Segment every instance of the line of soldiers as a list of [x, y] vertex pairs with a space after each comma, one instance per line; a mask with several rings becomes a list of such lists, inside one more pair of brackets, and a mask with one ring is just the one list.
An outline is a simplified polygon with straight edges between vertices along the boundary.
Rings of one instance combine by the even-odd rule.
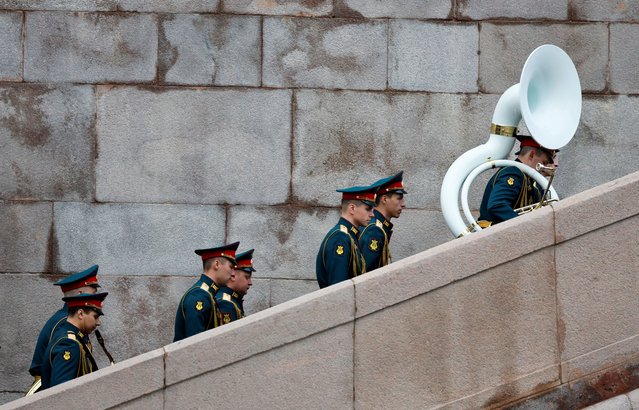
[[[316, 276], [320, 289], [341, 282], [391, 263], [389, 243], [393, 233], [392, 218], [398, 218], [405, 207], [403, 176], [402, 172], [379, 180], [370, 185], [338, 189], [342, 195], [340, 220], [322, 240], [316, 259]], [[100, 286], [97, 279], [98, 266], [94, 265], [87, 270], [73, 274], [55, 283], [63, 292], [64, 306], [48, 320], [39, 335], [29, 371], [35, 379], [30, 393], [50, 387], [97, 370], [89, 336], [93, 331], [109, 359], [113, 362], [97, 331], [104, 301], [108, 293], [98, 291]], [[243, 299], [252, 285], [253, 261], [253, 249], [236, 255], [239, 241], [231, 244], [194, 251], [203, 261], [203, 272], [198, 281], [187, 290], [179, 302], [175, 319], [174, 342], [244, 317]], [[516, 217], [514, 209], [541, 201], [541, 191], [531, 179], [516, 167], [506, 167], [499, 170], [487, 183], [480, 209], [480, 223], [485, 227]], [[516, 160], [534, 168], [538, 163], [557, 169], [556, 150], [545, 149], [529, 136], [518, 135], [520, 146]]]
[[404, 195], [407, 193], [403, 184], [403, 170], [396, 174], [379, 180], [368, 186], [358, 186], [336, 190], [342, 194], [340, 220], [326, 235], [322, 241], [316, 260], [316, 276], [319, 287], [323, 288], [352, 278], [361, 274], [389, 264], [391, 260], [389, 244], [393, 231], [392, 218], [398, 218], [405, 207]]
[[[62, 289], [64, 305], [49, 318], [39, 334], [29, 371], [35, 379], [27, 395], [34, 393], [90, 373], [98, 369], [93, 353], [93, 348], [89, 335], [94, 332], [106, 355], [113, 365], [113, 359], [107, 350], [97, 328], [100, 324], [100, 318], [103, 314], [102, 307], [108, 292], [97, 292], [100, 287], [97, 276], [99, 266], [95, 265], [88, 269], [71, 275], [54, 284]], [[243, 299], [252, 285], [252, 274], [255, 270], [252, 259], [254, 248], [235, 256], [239, 241], [229, 245], [194, 251], [203, 259], [204, 271], [200, 278], [184, 295], [180, 301], [176, 314], [174, 342], [182, 339], [244, 317]]]

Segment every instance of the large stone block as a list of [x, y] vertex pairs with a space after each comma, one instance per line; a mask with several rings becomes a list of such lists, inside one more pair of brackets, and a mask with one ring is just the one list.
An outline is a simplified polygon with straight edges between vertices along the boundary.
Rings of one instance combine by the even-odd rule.
[[229, 213], [228, 236], [230, 240], [241, 240], [243, 249], [256, 248], [253, 258], [256, 271], [253, 277], [296, 279], [315, 279], [315, 262], [317, 253], [323, 237], [338, 221], [339, 215], [337, 210], [329, 210], [325, 208], [300, 208], [292, 206], [274, 207], [231, 207]]
[[[165, 408], [205, 408], [211, 406], [212, 392], [201, 386], [215, 386], [215, 407], [221, 409], [254, 408], [282, 408], [327, 409], [352, 409], [353, 401], [353, 326], [351, 322], [343, 325], [260, 354], [257, 354], [219, 369], [168, 387], [165, 396]], [[215, 354], [221, 358], [231, 353], [242, 345], [259, 343], [259, 334], [249, 339], [238, 339], [233, 343], [218, 345]], [[238, 388], [251, 394], [238, 394]], [[212, 351], [200, 351], [200, 356], [206, 352]], [[290, 386], [295, 386], [293, 392]]]
[[639, 58], [639, 50], [634, 46], [639, 40], [639, 25], [635, 24], [610, 24], [610, 88], [612, 92], [623, 94], [635, 94], [639, 93], [639, 80], [637, 77], [636, 70], [631, 69]]
[[52, 226], [53, 214], [53, 206], [49, 203], [0, 203], [0, 224], [2, 228], [0, 232], [0, 272], [39, 272], [51, 270], [55, 265], [57, 246], [55, 239], [55, 233]]
[[413, 91], [417, 90], [455, 93], [476, 92], [478, 88], [477, 81], [478, 65], [479, 33], [477, 24], [450, 24], [434, 23], [411, 20], [395, 20], [390, 23], [389, 46], [389, 61], [388, 74], [389, 88]]
[[457, 17], [463, 19], [479, 20], [501, 18], [532, 19], [565, 20], [568, 16], [568, 0], [542, 0], [534, 2], [530, 2], [525, 0], [466, 0], [457, 2]]
[[624, 361], [631, 356], [639, 354], [639, 319], [635, 313], [639, 310], [637, 271], [639, 264], [639, 249], [633, 240], [619, 240], [619, 238], [632, 238], [639, 227], [639, 216], [634, 216], [583, 235], [557, 245], [555, 254], [557, 274], [557, 300], [559, 312], [559, 345], [562, 361], [562, 380], [570, 381], [581, 376]]
[[54, 208], [55, 222], [55, 233], [57, 241], [59, 267], [64, 271], [78, 271], [94, 264], [99, 264], [101, 275], [178, 275], [182, 276], [199, 275], [202, 269], [201, 259], [193, 253], [195, 249], [211, 247], [224, 242], [224, 232], [225, 218], [223, 208], [215, 206], [140, 204], [106, 204], [56, 203]]
[[274, 15], [292, 15], [313, 17], [330, 15], [333, 8], [332, 0], [320, 0], [312, 1], [298, 0], [276, 1], [250, 0], [223, 0], [222, 11], [226, 13], [243, 14]]
[[570, 0], [570, 12], [572, 20], [603, 21], [603, 22], [612, 21], [639, 21], [639, 3], [626, 1], [624, 2], [615, 2], [595, 0]]
[[154, 392], [162, 388], [164, 371], [163, 366], [164, 350], [158, 349], [134, 358], [69, 381], [11, 403], [6, 409], [40, 409], [45, 408], [55, 410], [69, 409], [70, 403], [78, 403], [79, 406], [83, 406], [83, 400], [71, 393], [81, 391], [96, 402], [96, 407], [103, 408], [110, 408]]
[[[101, 268], [99, 279], [103, 291], [109, 292], [104, 304], [104, 315], [101, 319], [102, 324], [99, 329], [105, 341], [106, 347], [117, 363], [172, 343], [174, 335], [174, 325], [179, 301], [185, 292], [195, 283], [199, 276], [178, 277], [170, 276], [124, 276], [103, 274]], [[108, 359], [93, 336], [94, 355], [101, 369], [109, 365]]]
[[430, 19], [445, 19], [452, 16], [452, 2], [448, 0], [388, 0], [380, 2], [376, 1], [360, 0], [338, 0], [336, 3], [334, 14], [340, 17], [391, 18]]
[[627, 396], [625, 395], [620, 395], [597, 404], [584, 408], [584, 410], [634, 410]]
[[635, 114], [639, 108], [639, 96], [591, 96], [583, 99], [582, 112], [580, 125], [573, 139], [558, 154], [560, 169], [555, 178], [555, 185], [559, 194], [562, 199], [621, 177], [638, 170], [636, 161], [629, 153], [637, 150], [637, 138], [631, 130], [639, 129], [639, 117]]
[[2, 405], [12, 401], [17, 400], [23, 397], [24, 397], [24, 393], [20, 391], [21, 392], [8, 392], [0, 391], [0, 405]]
[[62, 294], [58, 288], [51, 285], [60, 277], [51, 275], [11, 274], [1, 273], [0, 278], [0, 299], [7, 312], [0, 317], [0, 360], [2, 364], [0, 368], [0, 390], [18, 392], [26, 392], [34, 380], [28, 372], [32, 359], [37, 337], [42, 327], [52, 314], [62, 307]]
[[[393, 234], [390, 243], [392, 261], [396, 262], [402, 259], [416, 254], [446, 242], [454, 238], [447, 226], [441, 212], [428, 210], [406, 209], [402, 213], [399, 219], [391, 219], [394, 225]], [[411, 202], [411, 194], [410, 191], [405, 197], [409, 206]]]
[[234, 85], [259, 86], [261, 67], [261, 19], [255, 16], [223, 16], [180, 14], [162, 17], [160, 21], [159, 64], [158, 70], [160, 81], [173, 84], [222, 85]]
[[99, 88], [97, 132], [100, 149], [97, 165], [96, 198], [101, 201], [273, 204], [285, 202], [288, 197], [290, 182], [290, 122], [291, 92], [284, 90], [218, 90], [110, 88]]
[[384, 89], [386, 85], [387, 53], [387, 26], [385, 22], [378, 20], [369, 21], [337, 19], [269, 18], [264, 18], [263, 29], [263, 85], [274, 87], [310, 87], [360, 89]]
[[[579, 74], [582, 91], [598, 92], [605, 89], [608, 60], [608, 28], [606, 24], [582, 24], [578, 25], [558, 24], [506, 24], [482, 23], [480, 35], [481, 52], [479, 58], [479, 82], [481, 91], [497, 93], [501, 93], [514, 84], [519, 83], [521, 71], [528, 56], [535, 48], [544, 44], [553, 44], [563, 49], [573, 61]], [[536, 2], [534, 8], [538, 7]]]
[[24, 78], [28, 81], [57, 82], [150, 82], [155, 79], [156, 69], [158, 31], [156, 17], [150, 14], [114, 14], [78, 13], [72, 14], [52, 12], [29, 12], [26, 18], [24, 69]]
[[454, 160], [466, 151], [487, 142], [490, 120], [498, 95], [465, 95], [405, 93], [389, 94], [304, 90], [296, 92], [296, 102], [293, 180], [293, 196], [297, 200], [313, 204], [337, 206], [341, 198], [335, 189], [355, 185], [364, 185], [403, 169], [405, 182], [409, 192], [407, 199], [411, 208], [439, 208], [441, 183], [446, 172]]
[[18, 12], [2, 12], [0, 15], [0, 43], [3, 45], [0, 49], [0, 81], [17, 81], [21, 79], [22, 75], [22, 13]]
[[116, 11], [119, 0], [75, 0], [71, 1], [63, 0], [40, 0], [36, 1], [30, 0], [0, 0], [0, 9], [5, 10], [46, 10], [69, 11]]
[[94, 167], [95, 143], [94, 128], [95, 110], [94, 91], [92, 87], [63, 85], [58, 86], [14, 84], [0, 87], [0, 132], [3, 136], [0, 154], [0, 197], [4, 199], [89, 200], [94, 197]]
[[187, 1], [181, 0], [157, 0], [153, 1], [141, 0], [118, 0], [118, 10], [129, 11], [159, 13], [212, 13], [218, 11], [220, 0], [191, 0]]
[[[276, 348], [309, 338], [314, 335], [353, 321], [354, 317], [354, 298], [352, 282], [346, 281], [281, 304], [225, 325], [166, 346], [166, 386], [181, 384], [187, 380], [223, 368], [236, 362], [240, 362], [255, 356], [260, 356]], [[223, 352], [227, 354], [217, 356], [215, 360], [202, 360], [202, 352]], [[234, 345], [232, 351], [227, 348]], [[350, 331], [352, 335], [352, 325]]]
[[243, 299], [243, 304], [245, 315], [250, 315], [270, 307], [271, 291], [271, 284], [269, 279], [264, 279], [254, 278], [252, 281], [253, 284], [246, 295]]
[[[430, 408], [467, 396], [480, 394], [481, 399], [457, 408], [478, 408], [489, 407], [508, 399], [508, 390], [495, 389], [493, 397], [483, 397], [480, 392], [519, 380], [525, 381], [514, 390], [523, 395], [558, 382], [555, 294], [555, 280], [552, 248], [546, 248], [457, 282], [452, 286], [443, 287], [357, 319], [355, 325], [355, 408]], [[359, 314], [359, 299], [372, 297], [358, 289], [356, 280], [356, 296]], [[395, 286], [389, 287], [396, 293], [406, 293], [400, 279]], [[389, 385], [388, 380], [403, 380]], [[384, 331], [380, 332], [382, 322]]]
[[318, 290], [319, 288], [318, 284], [316, 280], [303, 280], [275, 279], [271, 279], [271, 305], [274, 306]]

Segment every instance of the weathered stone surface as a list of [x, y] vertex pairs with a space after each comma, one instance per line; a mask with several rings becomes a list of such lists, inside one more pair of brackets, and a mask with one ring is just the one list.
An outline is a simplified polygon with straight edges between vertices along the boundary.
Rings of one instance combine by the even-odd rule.
[[53, 211], [51, 203], [0, 203], [0, 246], [0, 272], [39, 272], [46, 271], [54, 267], [57, 249], [57, 245], [52, 227]]
[[[216, 386], [215, 400], [223, 407], [246, 408], [289, 408], [324, 409], [328, 406], [332, 409], [351, 409], [353, 404], [353, 324], [349, 323], [260, 354], [252, 355], [244, 360], [219, 369], [168, 387], [165, 396], [165, 408], [181, 408], [185, 406], [196, 408], [208, 407], [211, 403], [211, 389], [203, 389], [202, 386]], [[255, 333], [250, 339], [238, 338], [223, 345], [218, 345], [217, 351], [220, 356], [225, 356], [250, 341], [254, 346], [262, 341], [259, 333]], [[237, 394], [238, 383], [252, 394]], [[287, 386], [295, 386], [294, 395]]]
[[[394, 225], [393, 234], [390, 243], [392, 261], [396, 262], [402, 259], [416, 254], [446, 242], [454, 238], [447, 226], [441, 212], [437, 211], [407, 209], [402, 212], [400, 218], [391, 220]], [[409, 206], [412, 200], [410, 190], [405, 197]]]
[[62, 293], [51, 284], [60, 278], [47, 275], [15, 274], [2, 273], [0, 277], [0, 298], [8, 313], [0, 317], [0, 360], [2, 364], [0, 368], [0, 378], [2, 385], [2, 390], [26, 392], [33, 381], [33, 377], [28, 372], [38, 335], [43, 325], [53, 313], [62, 307]]
[[[153, 392], [162, 387], [163, 383], [163, 349], [158, 349], [124, 362], [119, 363], [114, 366], [109, 366], [87, 375], [73, 379], [67, 382], [50, 388], [37, 394], [25, 397], [8, 405], [7, 409], [38, 409], [45, 408], [55, 410], [63, 410], [69, 408], [71, 392], [80, 390], [97, 402], [100, 408], [110, 408], [119, 404]], [[80, 403], [83, 401], [76, 398], [76, 402]]]
[[299, 280], [277, 279], [271, 279], [271, 305], [274, 306], [279, 304], [315, 291], [319, 289], [319, 287], [316, 280]]
[[272, 204], [284, 202], [288, 196], [290, 181], [290, 90], [220, 90], [100, 88], [98, 100], [98, 138], [100, 149], [96, 170], [96, 198], [102, 201]]
[[156, 16], [149, 14], [98, 14], [94, 13], [78, 14], [47, 12], [27, 12], [26, 23], [24, 69], [24, 78], [28, 81], [59, 82], [148, 82], [155, 80], [157, 51], [157, 25]]
[[623, 361], [630, 356], [639, 354], [637, 340], [639, 333], [639, 319], [635, 313], [639, 308], [639, 301], [636, 296], [639, 291], [636, 268], [639, 264], [639, 249], [634, 241], [621, 241], [617, 238], [632, 238], [639, 227], [639, 216], [634, 216], [557, 245], [555, 252], [557, 275], [557, 296], [560, 328], [559, 345], [562, 361], [562, 380], [569, 381], [583, 375]]
[[243, 300], [244, 301], [243, 306], [246, 315], [250, 315], [270, 307], [271, 291], [271, 284], [269, 279], [265, 279], [253, 278], [252, 283], [254, 283]]
[[633, 410], [639, 408], [639, 389], [636, 389], [628, 393], [628, 397], [631, 403]]
[[571, 0], [570, 4], [571, 20], [602, 21], [639, 21], [639, 3], [633, 2], [616, 2], [593, 0]]
[[[479, 85], [482, 92], [502, 93], [513, 84], [519, 83], [521, 72], [527, 58], [534, 49], [544, 44], [553, 44], [563, 49], [570, 57], [575, 65], [580, 78], [582, 92], [597, 92], [605, 89], [608, 60], [608, 27], [604, 24], [573, 25], [561, 24], [505, 24], [483, 23], [480, 31]], [[538, 8], [537, 3], [533, 6], [531, 2], [531, 7]]]
[[555, 227], [557, 243], [571, 239], [622, 220], [639, 214], [639, 171], [562, 200], [551, 207], [555, 210]]
[[334, 8], [331, 0], [316, 0], [312, 1], [300, 0], [272, 1], [253, 0], [224, 0], [222, 10], [226, 13], [251, 14], [268, 15], [279, 15], [316, 16], [328, 16]]
[[458, 18], [465, 18], [477, 20], [500, 18], [535, 19], [563, 20], [568, 17], [568, 0], [542, 0], [533, 3], [525, 0], [500, 0], [496, 1], [492, 0], [466, 0], [457, 2], [458, 7], [457, 14]]
[[584, 408], [584, 410], [632, 410], [633, 408], [627, 396], [626, 395], [622, 395], [607, 400], [603, 402]]
[[[173, 341], [175, 320], [178, 304], [183, 294], [199, 279], [199, 274], [186, 277], [164, 276], [134, 277], [107, 274], [100, 266], [99, 278], [103, 291], [109, 292], [104, 305], [104, 315], [100, 329], [107, 348], [117, 363], [169, 344]], [[101, 368], [109, 365], [108, 359], [93, 337], [94, 355]]]
[[409, 189], [409, 207], [438, 209], [440, 205], [440, 188], [444, 175], [453, 161], [467, 150], [484, 143], [488, 137], [490, 120], [498, 95], [465, 96], [461, 95], [408, 93], [388, 94], [305, 90], [296, 92], [296, 102], [293, 180], [293, 196], [297, 200], [313, 204], [337, 206], [341, 197], [334, 189], [356, 185], [365, 185], [404, 169], [404, 183]]
[[22, 69], [21, 65], [22, 55], [22, 13], [18, 12], [0, 12], [0, 43], [2, 46], [0, 49], [0, 81], [17, 81], [21, 79], [22, 75]]
[[[487, 269], [515, 260], [529, 253], [551, 246], [554, 242], [554, 232], [552, 222], [553, 212], [551, 208], [544, 208], [524, 216], [512, 219], [484, 231], [445, 243], [413, 256], [408, 257], [385, 267], [373, 271], [354, 279], [357, 296], [357, 316], [361, 317], [392, 305], [472, 276]], [[522, 244], [521, 237], [526, 237], [526, 242]], [[453, 265], [450, 260], [456, 260]]]
[[555, 185], [560, 197], [564, 198], [616, 179], [638, 170], [636, 161], [629, 160], [628, 153], [636, 151], [639, 146], [638, 140], [631, 130], [639, 129], [639, 117], [635, 114], [639, 108], [639, 96], [593, 96], [584, 98], [580, 125], [573, 139], [561, 151], [558, 155], [560, 164], [560, 169], [555, 178]]
[[217, 11], [219, 6], [220, 0], [191, 0], [187, 1], [181, 0], [157, 0], [153, 1], [143, 0], [118, 0], [118, 9], [125, 11], [147, 12], [156, 13], [212, 13]]
[[[355, 326], [355, 408], [386, 408], [400, 405], [406, 408], [433, 407], [521, 377], [557, 363], [554, 269], [552, 248], [533, 253], [447, 286], [357, 319]], [[391, 386], [379, 380], [401, 379], [402, 383]], [[356, 283], [356, 299], [370, 296], [359, 291]], [[544, 384], [550, 383], [559, 378], [556, 372]], [[490, 402], [475, 403], [475, 408], [489, 406]], [[399, 281], [395, 293], [405, 292]], [[384, 323], [384, 331], [380, 333], [380, 323]]]
[[36, 1], [30, 0], [0, 0], [0, 9], [7, 10], [47, 10], [70, 11], [105, 11], [116, 10], [118, 0], [75, 0], [71, 1], [67, 0], [40, 0]]
[[90, 86], [57, 86], [16, 84], [0, 86], [0, 133], [3, 137], [0, 152], [0, 197], [4, 199], [81, 200], [92, 199], [94, 190], [93, 171], [93, 164], [95, 141], [93, 130], [95, 114], [94, 91]]
[[7, 403], [21, 398], [24, 396], [24, 392], [20, 391], [20, 392], [15, 391], [17, 392], [0, 392], [0, 405], [2, 405]]
[[639, 356], [635, 356], [619, 366], [609, 367], [602, 371], [595, 374], [587, 375], [569, 384], [573, 394], [573, 401], [570, 408], [584, 408], [585, 406], [603, 402], [614, 397], [630, 391], [639, 387], [639, 366], [637, 361]]
[[478, 88], [477, 81], [478, 65], [479, 33], [477, 24], [448, 24], [424, 22], [413, 20], [396, 20], [390, 22], [389, 47], [389, 62], [388, 73], [389, 88], [403, 90], [459, 93], [464, 92], [476, 92]]
[[[639, 93], [639, 81], [635, 71], [631, 68], [639, 58], [639, 50], [634, 46], [639, 38], [639, 25], [633, 24], [610, 24], [610, 88], [612, 92], [623, 94], [635, 94]], [[638, 7], [639, 3], [634, 7]]]
[[273, 207], [257, 207], [235, 206], [230, 208], [229, 215], [228, 234], [229, 240], [241, 240], [242, 249], [256, 248], [253, 256], [255, 269], [254, 277], [296, 279], [315, 279], [315, 261], [318, 249], [325, 234], [337, 223], [339, 216], [337, 209], [317, 208], [300, 208], [291, 206]]
[[387, 25], [382, 21], [360, 21], [344, 19], [322, 19], [282, 18], [269, 17], [264, 19], [263, 28], [263, 85], [275, 87], [311, 87], [361, 89], [384, 89], [386, 85], [387, 47], [386, 43]]
[[[213, 371], [271, 350], [300, 340], [353, 321], [354, 317], [354, 302], [353, 285], [349, 280], [281, 304], [231, 323], [166, 346], [166, 385], [169, 386]], [[234, 346], [234, 350], [228, 350], [225, 355], [216, 357], [216, 361], [201, 361], [201, 352], [221, 351], [221, 346]]]
[[187, 276], [200, 275], [202, 268], [201, 259], [193, 253], [195, 249], [211, 247], [224, 242], [224, 209], [216, 206], [143, 204], [106, 204], [56, 203], [54, 209], [59, 267], [64, 271], [78, 271], [94, 264], [99, 264], [101, 275], [172, 275]]
[[125, 403], [118, 405], [118, 410], [134, 410], [155, 409], [159, 409], [164, 408], [164, 392], [161, 390], [156, 391], [156, 392], [146, 395]]
[[158, 72], [161, 81], [172, 84], [221, 85], [237, 85], [260, 86], [261, 58], [261, 21], [259, 17], [251, 16], [221, 16], [180, 14], [162, 17], [160, 21], [159, 62]]
[[365, 0], [336, 0], [335, 14], [340, 17], [351, 17], [382, 18], [386, 17], [395, 18], [428, 19], [444, 19], [452, 16], [452, 2], [448, 0], [386, 0], [381, 2], [377, 2]]

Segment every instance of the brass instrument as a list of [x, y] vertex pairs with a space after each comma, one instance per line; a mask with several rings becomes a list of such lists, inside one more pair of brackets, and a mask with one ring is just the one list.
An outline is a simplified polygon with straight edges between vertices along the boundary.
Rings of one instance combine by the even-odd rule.
[[519, 208], [514, 210], [518, 215], [522, 215], [538, 209], [549, 204], [553, 202], [557, 202], [559, 200], [556, 198], [547, 198], [548, 190], [551, 185], [555, 175], [556, 167], [549, 167], [539, 163], [535, 166], [537, 171], [544, 171], [547, 175], [551, 175], [548, 181], [548, 187], [544, 191], [542, 195], [542, 199], [540, 202]]
[[35, 394], [40, 389], [42, 384], [41, 377], [42, 376], [35, 376], [34, 382], [26, 393], [25, 396], [29, 396]]

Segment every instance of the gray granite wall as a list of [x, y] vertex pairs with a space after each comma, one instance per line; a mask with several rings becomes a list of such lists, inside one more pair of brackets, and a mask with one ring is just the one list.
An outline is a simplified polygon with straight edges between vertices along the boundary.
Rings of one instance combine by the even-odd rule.
[[[104, 289], [110, 292], [102, 331], [118, 361], [163, 346], [171, 340], [175, 306], [181, 294], [202, 270], [193, 249], [227, 241], [242, 240], [241, 250], [255, 247], [255, 283], [247, 298], [247, 311], [253, 313], [315, 290], [314, 259], [321, 238], [337, 219], [338, 187], [368, 183], [402, 169], [408, 189], [408, 208], [397, 222], [392, 248], [395, 261], [452, 239], [439, 209], [439, 186], [448, 167], [460, 154], [486, 141], [495, 103], [505, 89], [516, 82], [527, 55], [540, 44], [553, 43], [565, 49], [576, 64], [584, 94], [581, 126], [572, 142], [560, 152], [561, 171], [554, 186], [564, 198], [637, 170], [639, 86], [636, 63], [639, 59], [639, 8], [635, 3], [580, 0], [548, 1], [419, 0], [374, 2], [365, 0], [273, 1], [236, 0], [162, 1], [121, 0], [31, 1], [0, 0], [0, 227], [0, 340], [0, 403], [19, 397], [30, 381], [27, 371], [38, 329], [61, 302], [59, 291], [50, 284], [65, 274], [99, 264]], [[473, 196], [477, 208], [481, 186]]]

